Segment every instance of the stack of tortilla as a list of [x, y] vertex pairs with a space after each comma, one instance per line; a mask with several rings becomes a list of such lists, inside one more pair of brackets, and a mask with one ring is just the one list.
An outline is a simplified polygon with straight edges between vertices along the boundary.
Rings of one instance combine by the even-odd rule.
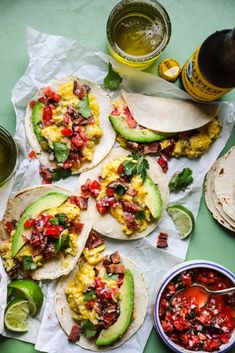
[[227, 153], [216, 161], [209, 171], [206, 178], [205, 191], [205, 198], [207, 206], [211, 212], [214, 218], [222, 225], [233, 232], [235, 232], [235, 146], [233, 146]]

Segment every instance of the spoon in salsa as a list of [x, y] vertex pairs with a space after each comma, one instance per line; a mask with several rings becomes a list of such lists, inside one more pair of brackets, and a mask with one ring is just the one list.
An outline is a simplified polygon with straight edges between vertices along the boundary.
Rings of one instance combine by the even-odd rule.
[[173, 302], [176, 297], [180, 299], [181, 298], [187, 298], [191, 299], [194, 298], [197, 303], [198, 307], [199, 308], [203, 307], [208, 301], [208, 300], [211, 295], [217, 295], [215, 296], [230, 294], [235, 292], [235, 287], [232, 287], [220, 290], [211, 290], [207, 288], [200, 284], [195, 283], [190, 286], [177, 291], [171, 299], [171, 303]]

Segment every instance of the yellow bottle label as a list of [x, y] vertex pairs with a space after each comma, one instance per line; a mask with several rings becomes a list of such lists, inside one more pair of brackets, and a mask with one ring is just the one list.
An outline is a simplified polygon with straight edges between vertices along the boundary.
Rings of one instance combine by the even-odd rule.
[[182, 71], [182, 80], [185, 90], [194, 98], [198, 100], [205, 101], [210, 101], [217, 100], [233, 88], [220, 88], [208, 82], [202, 75], [199, 68], [198, 59], [199, 47], [195, 52], [187, 61], [184, 65]]

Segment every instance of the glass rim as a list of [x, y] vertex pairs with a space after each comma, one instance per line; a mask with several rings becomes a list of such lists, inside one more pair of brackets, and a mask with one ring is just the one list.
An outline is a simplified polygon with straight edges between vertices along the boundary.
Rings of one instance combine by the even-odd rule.
[[118, 11], [123, 4], [134, 3], [144, 3], [145, 0], [121, 0], [112, 10], [109, 15], [106, 26], [106, 32], [108, 43], [117, 55], [121, 56], [124, 60], [135, 63], [140, 63], [153, 60], [164, 50], [169, 42], [171, 35], [172, 28], [171, 25], [171, 21], [169, 16], [165, 8], [156, 0], [147, 0], [149, 4], [152, 3], [159, 12], [166, 26], [168, 36], [166, 40], [161, 42], [159, 46], [153, 51], [148, 54], [144, 55], [138, 56], [131, 55], [127, 53], [115, 46], [111, 34], [110, 29], [113, 19], [113, 17]]

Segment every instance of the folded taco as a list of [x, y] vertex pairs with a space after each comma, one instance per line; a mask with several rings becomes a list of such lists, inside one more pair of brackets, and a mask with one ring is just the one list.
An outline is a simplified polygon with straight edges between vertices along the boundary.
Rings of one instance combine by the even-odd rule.
[[46, 87], [41, 89], [32, 99], [28, 105], [25, 118], [25, 127], [28, 140], [32, 148], [36, 153], [38, 158], [42, 164], [51, 170], [57, 168], [66, 170], [69, 173], [79, 173], [94, 167], [97, 164], [108, 154], [111, 149], [115, 139], [115, 134], [109, 121], [108, 117], [113, 108], [108, 96], [98, 85], [90, 81], [82, 80], [75, 77], [69, 77], [53, 81]]
[[104, 253], [105, 245], [103, 241], [98, 234], [92, 231], [89, 237], [85, 248], [76, 268], [67, 276], [62, 277], [57, 286], [55, 296], [55, 308], [58, 319], [62, 327], [68, 336], [68, 339], [85, 349], [96, 351], [103, 351], [107, 349], [118, 347], [131, 337], [141, 326], [145, 318], [147, 306], [147, 292], [145, 282], [142, 274], [138, 267], [130, 260], [121, 255], [118, 251], [111, 254]]
[[122, 96], [114, 102], [115, 108], [109, 117], [114, 129], [118, 134], [117, 139], [122, 146], [134, 150], [139, 151], [142, 155], [148, 154], [163, 155], [168, 159], [171, 157], [180, 157], [185, 156], [189, 158], [197, 158], [207, 151], [211, 144], [219, 135], [221, 128], [221, 123], [216, 116], [218, 112], [218, 105], [214, 104], [203, 104], [174, 99], [148, 96], [136, 93], [131, 93], [122, 91]]
[[137, 153], [130, 154], [126, 149], [119, 147], [113, 149], [111, 153], [95, 168], [88, 173], [83, 173], [79, 179], [79, 187], [84, 196], [90, 196], [88, 204], [88, 212], [92, 220], [93, 225], [93, 229], [102, 234], [109, 237], [118, 239], [129, 240], [141, 238], [151, 233], [160, 221], [168, 204], [169, 192], [167, 179], [161, 168], [152, 157], [145, 158]]
[[72, 195], [70, 191], [57, 186], [39, 186], [22, 191], [9, 200], [3, 220], [0, 225], [0, 235], [1, 239], [0, 252], [6, 272], [13, 278], [17, 277], [18, 272], [24, 276], [30, 276], [34, 279], [38, 280], [47, 279], [53, 279], [69, 273], [75, 266], [82, 252], [91, 229], [91, 224], [84, 210], [87, 205], [87, 199], [85, 198]]

